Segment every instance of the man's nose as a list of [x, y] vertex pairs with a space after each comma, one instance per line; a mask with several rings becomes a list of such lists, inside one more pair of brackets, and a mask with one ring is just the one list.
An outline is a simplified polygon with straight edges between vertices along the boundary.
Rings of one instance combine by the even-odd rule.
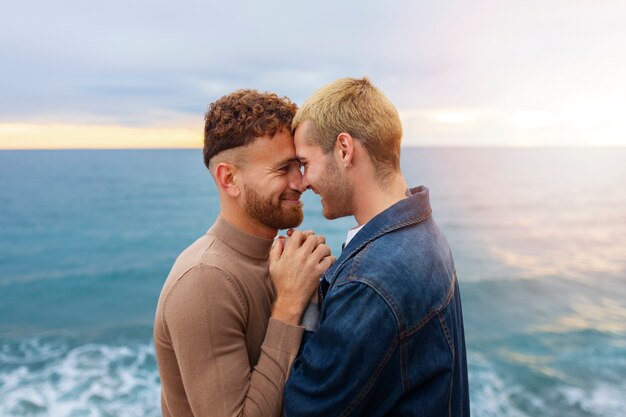
[[311, 185], [308, 180], [308, 178], [305, 174], [301, 174], [302, 176], [302, 180], [301, 180], [304, 190], [311, 189]]
[[298, 191], [302, 194], [308, 187], [304, 185], [304, 180], [303, 175], [297, 167], [293, 169], [290, 177], [290, 182], [289, 184], [290, 188]]

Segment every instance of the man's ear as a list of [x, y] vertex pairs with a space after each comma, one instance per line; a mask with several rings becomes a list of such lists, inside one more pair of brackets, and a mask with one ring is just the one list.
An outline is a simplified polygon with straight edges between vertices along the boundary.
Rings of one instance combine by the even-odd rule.
[[238, 182], [240, 172], [237, 167], [227, 162], [220, 162], [215, 168], [215, 177], [218, 187], [230, 196], [234, 198], [238, 197], [240, 194], [240, 190]]
[[335, 148], [341, 164], [346, 168], [352, 167], [354, 157], [355, 149], [355, 140], [349, 133], [343, 132], [337, 136]]

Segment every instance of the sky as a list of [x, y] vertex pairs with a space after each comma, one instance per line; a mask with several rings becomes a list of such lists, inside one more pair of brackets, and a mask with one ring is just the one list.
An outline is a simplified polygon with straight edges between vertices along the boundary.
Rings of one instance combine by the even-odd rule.
[[24, 0], [6, 3], [0, 16], [0, 148], [160, 148], [201, 146], [204, 111], [212, 101], [239, 88], [253, 88], [285, 95], [300, 104], [319, 87], [338, 78], [368, 76], [398, 107], [404, 127], [404, 146], [626, 146], [626, 2], [569, 0], [379, 1], [344, 1], [290, 2], [273, 0], [217, 2], [211, 1], [110, 0], [105, 2]]

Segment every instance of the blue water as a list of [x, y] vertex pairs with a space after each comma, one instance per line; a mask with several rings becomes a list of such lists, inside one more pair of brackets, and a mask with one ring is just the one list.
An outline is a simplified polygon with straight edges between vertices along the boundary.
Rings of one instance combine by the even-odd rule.
[[[198, 150], [133, 151], [0, 151], [0, 416], [160, 416], [158, 375], [151, 339], [152, 320], [160, 288], [177, 254], [210, 226], [219, 209], [216, 193]], [[626, 149], [458, 149], [403, 149], [402, 166], [411, 185], [424, 184], [430, 187], [435, 218], [449, 237], [461, 282], [469, 356], [472, 410], [474, 416], [626, 416]], [[338, 253], [346, 229], [354, 225], [350, 218], [330, 222], [323, 219], [316, 195], [305, 193], [305, 227], [326, 235], [334, 253]]]

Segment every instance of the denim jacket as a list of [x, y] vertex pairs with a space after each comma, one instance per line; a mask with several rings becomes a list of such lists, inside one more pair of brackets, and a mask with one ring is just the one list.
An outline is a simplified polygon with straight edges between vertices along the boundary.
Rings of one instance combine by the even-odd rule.
[[284, 415], [289, 416], [470, 416], [468, 381], [461, 301], [453, 259], [446, 239], [432, 218], [427, 187], [420, 186], [411, 190], [412, 195], [387, 209], [368, 222], [347, 245], [338, 260], [322, 277], [320, 291], [323, 298], [318, 329], [307, 336], [295, 361], [285, 388]]

